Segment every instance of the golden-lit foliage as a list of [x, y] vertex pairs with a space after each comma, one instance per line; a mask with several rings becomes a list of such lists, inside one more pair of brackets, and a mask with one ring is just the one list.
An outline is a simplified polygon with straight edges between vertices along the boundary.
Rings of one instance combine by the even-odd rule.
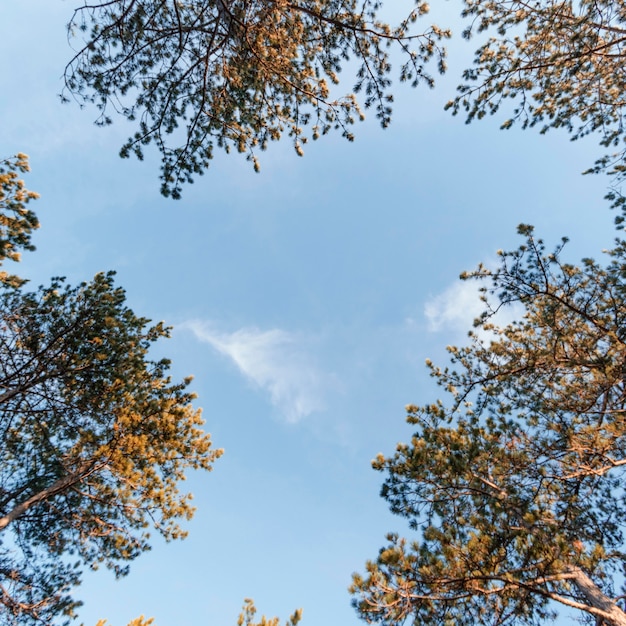
[[[249, 599], [245, 599], [243, 608], [237, 620], [237, 626], [280, 626], [280, 621], [278, 617], [268, 618], [262, 616], [259, 622], [255, 621], [257, 610], [253, 600]], [[127, 626], [152, 626], [154, 621], [153, 617], [147, 620], [142, 616], [131, 621]], [[301, 619], [303, 610], [299, 609], [285, 622], [285, 626], [297, 626]], [[107, 626], [107, 620], [100, 620], [95, 626]]]
[[[31, 237], [32, 231], [39, 227], [38, 219], [32, 211], [27, 208], [27, 204], [32, 200], [39, 197], [37, 193], [27, 190], [25, 184], [19, 175], [29, 171], [28, 156], [22, 153], [18, 153], [14, 157], [0, 161], [0, 266], [5, 259], [20, 261], [20, 249], [32, 250]], [[0, 271], [0, 283], [17, 286], [22, 282], [17, 276], [11, 275], [4, 271]]]
[[[625, 169], [624, 134], [624, 114], [626, 102], [626, 76], [623, 71], [626, 54], [626, 2], [622, 0], [582, 0], [578, 3], [559, 0], [540, 0], [530, 3], [523, 0], [465, 0], [464, 17], [470, 22], [463, 34], [468, 39], [487, 32], [489, 36], [476, 52], [473, 66], [464, 72], [464, 82], [459, 88], [459, 95], [446, 106], [454, 112], [465, 111], [469, 121], [495, 113], [509, 101], [512, 111], [505, 105], [504, 129], [520, 122], [522, 127], [538, 127], [542, 133], [551, 128], [564, 128], [575, 139], [591, 133], [600, 133], [600, 143], [613, 151], [597, 161], [591, 171], [606, 171], [617, 176], [616, 184], [622, 180]], [[617, 189], [609, 195], [618, 205], [624, 203]]]
[[614, 588], [626, 563], [624, 548], [626, 441], [626, 242], [618, 241], [606, 268], [587, 258], [580, 269], [560, 261], [561, 247], [549, 255], [527, 225], [519, 228], [527, 242], [516, 251], [501, 254], [501, 266], [494, 271], [484, 267], [463, 276], [491, 282], [483, 293], [497, 296], [497, 308], [515, 303], [525, 310], [520, 320], [500, 328], [491, 323], [491, 308], [475, 322], [481, 333], [473, 332], [470, 346], [449, 348], [452, 366], [442, 369], [429, 364], [432, 374], [452, 401], [407, 407], [409, 423], [417, 428], [410, 444], [399, 444], [393, 457], [378, 456], [373, 466], [387, 475], [382, 491], [393, 512], [407, 519], [416, 536], [413, 542], [392, 534], [376, 560], [368, 563], [366, 576], [354, 575], [352, 590], [355, 607], [365, 620], [388, 625], [404, 623], [448, 625], [503, 624], [542, 624], [552, 618], [559, 603], [605, 625], [626, 625], [626, 614], [618, 604], [619, 591]]
[[[134, 619], [129, 622], [127, 626], [153, 626], [154, 622], [154, 618], [147, 619], [142, 616]], [[107, 626], [107, 620], [99, 620], [95, 626]]]
[[69, 591], [79, 580], [80, 570], [65, 558], [94, 567], [103, 564], [124, 576], [131, 560], [149, 548], [150, 526], [167, 539], [185, 537], [178, 520], [192, 517], [191, 495], [177, 490], [187, 470], [208, 470], [221, 451], [212, 449], [209, 435], [203, 432], [200, 411], [192, 406], [194, 395], [186, 390], [189, 380], [173, 384], [167, 374], [168, 360], [153, 362], [146, 358], [150, 345], [170, 332], [162, 323], [151, 326], [124, 305], [125, 292], [113, 285], [112, 274], [101, 274], [75, 288], [66, 287], [60, 278], [30, 294], [9, 288], [0, 294], [0, 450], [3, 461], [0, 470], [0, 532], [8, 533], [21, 550], [2, 549], [0, 566], [11, 574], [0, 599], [5, 608], [21, 616], [21, 623], [59, 612], [71, 613], [75, 603]]
[[[428, 11], [428, 4], [419, 0], [401, 23], [393, 27], [379, 19], [380, 0], [306, 0], [298, 3], [285, 0], [115, 0], [91, 3], [77, 9], [68, 28], [79, 49], [66, 68], [67, 92], [81, 101], [94, 101], [101, 111], [100, 124], [111, 123], [113, 111], [138, 122], [138, 130], [121, 149], [122, 157], [133, 153], [142, 159], [144, 146], [154, 142], [162, 154], [162, 193], [179, 198], [182, 183], [205, 171], [217, 148], [242, 152], [259, 169], [258, 152], [285, 133], [291, 137], [295, 151], [301, 155], [305, 143], [335, 129], [351, 141], [351, 126], [364, 115], [361, 106], [374, 108], [383, 127], [390, 122], [392, 100], [390, 48], [397, 48], [402, 56], [397, 75], [402, 82], [434, 84], [426, 66], [434, 59], [440, 72], [444, 70], [444, 54], [439, 42], [450, 34], [434, 26], [416, 35], [410, 30], [418, 17]], [[351, 93], [335, 95], [341, 70], [353, 60], [356, 65], [356, 83]], [[363, 92], [361, 105], [356, 97]]]
[[[392, 64], [398, 65], [398, 80], [433, 85], [431, 62], [439, 72], [445, 71], [445, 41], [452, 33], [445, 25], [416, 26], [429, 11], [427, 2], [416, 0], [406, 18], [394, 27], [380, 19], [384, 4], [379, 0], [305, 0], [297, 3], [286, 0], [116, 0], [86, 4], [76, 10], [68, 28], [78, 50], [65, 69], [67, 96], [96, 104], [101, 112], [99, 123], [110, 124], [114, 112], [138, 123], [138, 129], [122, 148], [121, 155], [143, 157], [144, 146], [153, 142], [162, 154], [162, 193], [179, 198], [182, 184], [205, 171], [217, 148], [242, 152], [259, 169], [258, 152], [286, 133], [301, 156], [305, 142], [335, 130], [351, 140], [353, 122], [363, 118], [363, 110], [372, 107], [383, 127], [389, 124], [392, 111]], [[523, 127], [564, 128], [575, 138], [599, 132], [602, 145], [617, 149], [597, 161], [591, 171], [610, 171], [620, 179], [624, 170], [623, 117], [626, 80], [623, 74], [626, 9], [624, 0], [581, 1], [539, 0], [530, 4], [521, 0], [464, 0], [462, 13], [467, 24], [462, 36], [481, 38], [473, 63], [464, 73], [458, 96], [446, 105], [455, 113], [465, 110], [469, 122], [500, 110], [504, 103], [514, 102], [502, 126], [519, 121]], [[357, 75], [349, 92], [337, 88], [342, 70], [354, 67]], [[623, 201], [616, 189], [610, 195], [617, 205]]]
[[[151, 528], [168, 540], [186, 536], [179, 522], [192, 516], [191, 494], [178, 491], [187, 470], [210, 470], [222, 450], [212, 450], [210, 436], [203, 431], [200, 411], [192, 405], [195, 395], [187, 390], [190, 379], [174, 384], [168, 374], [169, 360], [150, 361], [147, 353], [154, 342], [170, 335], [163, 323], [150, 325], [147, 319], [136, 316], [125, 304], [125, 292], [114, 284], [112, 272], [72, 288], [56, 277], [49, 286], [28, 293], [20, 279], [4, 276], [0, 284], [0, 568], [0, 608], [10, 624], [48, 623], [63, 616], [71, 618], [77, 605], [72, 588], [79, 583], [83, 565], [94, 569], [103, 564], [121, 577], [128, 571], [128, 563], [150, 547]], [[3, 239], [0, 259], [18, 259], [17, 247], [31, 249], [30, 233], [38, 224], [35, 215], [23, 206], [37, 195], [27, 191], [15, 172], [28, 169], [25, 155], [17, 155], [0, 173], [2, 188], [0, 219]]]
[[[264, 615], [258, 622], [254, 621], [257, 610], [252, 599], [245, 599], [244, 605], [237, 621], [237, 626], [280, 626], [280, 622], [279, 618], [275, 617], [267, 619]], [[296, 626], [300, 621], [302, 617], [302, 609], [298, 609], [290, 617], [284, 626]]]

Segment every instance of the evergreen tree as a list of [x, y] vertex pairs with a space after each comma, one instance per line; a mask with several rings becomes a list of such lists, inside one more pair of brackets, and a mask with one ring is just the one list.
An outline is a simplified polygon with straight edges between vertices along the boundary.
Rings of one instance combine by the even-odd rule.
[[[162, 154], [162, 193], [179, 198], [182, 184], [207, 168], [216, 148], [244, 152], [258, 170], [258, 151], [287, 133], [299, 155], [305, 143], [335, 129], [351, 141], [353, 123], [364, 116], [356, 94], [364, 92], [363, 107], [373, 107], [382, 126], [388, 126], [391, 114], [390, 47], [397, 47], [405, 57], [397, 75], [404, 81], [434, 83], [425, 66], [434, 58], [443, 72], [444, 54], [439, 42], [450, 34], [434, 26], [419, 34], [412, 34], [411, 27], [418, 16], [428, 11], [428, 5], [421, 0], [395, 28], [380, 19], [380, 0], [307, 0], [298, 4], [284, 0], [117, 0], [87, 3], [76, 11], [69, 27], [79, 46], [65, 73], [67, 90], [81, 101], [94, 101], [101, 110], [99, 123], [110, 124], [113, 110], [138, 123], [138, 130], [122, 148], [121, 155], [143, 157], [144, 146], [154, 142]], [[337, 96], [333, 87], [338, 82], [341, 69], [353, 58], [358, 65], [355, 92]]]
[[[363, 109], [373, 107], [383, 128], [389, 124], [392, 111], [392, 63], [399, 66], [396, 76], [402, 81], [433, 86], [433, 71], [445, 72], [445, 40], [452, 35], [446, 25], [414, 26], [430, 9], [424, 0], [408, 3], [407, 17], [394, 27], [382, 19], [382, 0], [305, 0], [299, 3], [282, 0], [112, 0], [86, 3], [75, 11], [69, 27], [77, 51], [65, 70], [66, 96], [96, 104], [100, 110], [99, 124], [111, 123], [114, 112], [137, 122], [138, 129], [122, 148], [121, 155], [143, 157], [144, 146], [154, 142], [162, 155], [162, 193], [179, 198], [182, 184], [205, 171], [217, 148], [244, 152], [258, 170], [258, 152], [287, 132], [298, 155], [307, 141], [336, 130], [351, 140], [353, 122], [364, 117]], [[481, 42], [471, 65], [464, 73], [458, 96], [446, 105], [455, 113], [466, 111], [468, 122], [498, 112], [509, 98], [516, 101], [503, 123], [505, 129], [518, 121], [524, 127], [565, 128], [575, 138], [599, 132], [602, 145], [611, 149], [590, 171], [608, 171], [618, 176], [611, 198], [618, 204], [623, 203], [618, 187], [624, 169], [623, 114], [626, 79], [623, 72], [626, 8], [624, 0], [585, 0], [575, 3], [559, 0], [464, 0], [462, 14], [468, 23], [462, 35], [468, 40], [477, 34]], [[353, 89], [347, 93], [336, 89], [341, 70], [354, 61], [356, 73]]]
[[497, 112], [510, 100], [515, 101], [508, 107], [503, 128], [508, 128], [518, 122], [523, 128], [536, 127], [543, 133], [552, 128], [564, 128], [574, 140], [593, 133], [599, 135], [601, 145], [610, 150], [588, 172], [605, 172], [615, 176], [614, 187], [608, 196], [617, 205], [623, 205], [625, 201], [618, 189], [626, 170], [624, 123], [626, 82], [623, 66], [626, 55], [626, 3], [622, 0], [584, 0], [577, 2], [558, 0], [541, 0], [531, 3], [520, 0], [464, 0], [463, 15], [469, 22], [462, 36], [468, 39], [486, 32], [489, 36], [476, 51], [473, 66], [465, 71], [458, 96], [446, 105], [455, 113], [466, 111], [468, 122]]
[[[441, 369], [429, 363], [430, 371], [451, 401], [408, 407], [408, 422], [417, 429], [409, 444], [399, 444], [395, 455], [375, 459], [374, 468], [387, 474], [382, 491], [393, 512], [407, 519], [416, 539], [409, 541], [393, 533], [363, 576], [355, 574], [351, 590], [358, 613], [369, 622], [385, 624], [473, 625], [542, 624], [556, 616], [558, 606], [576, 609], [591, 623], [615, 626], [626, 624], [621, 585], [626, 559], [624, 544], [626, 509], [623, 486], [626, 463], [626, 241], [618, 241], [605, 267], [587, 258], [579, 268], [561, 261], [561, 247], [548, 255], [541, 240], [535, 240], [531, 227], [521, 226], [526, 243], [514, 252], [501, 253], [501, 266], [494, 271], [484, 267], [462, 277], [487, 281], [483, 296], [497, 296], [496, 304], [478, 319], [468, 347], [450, 347], [451, 366]], [[492, 312], [514, 303], [524, 308], [523, 318], [502, 328], [492, 324]]]
[[[151, 361], [147, 353], [154, 342], [169, 335], [169, 328], [135, 315], [125, 304], [125, 294], [110, 274], [99, 274], [91, 281], [72, 288], [59, 278], [31, 293], [18, 278], [4, 281], [0, 288], [0, 525], [0, 623], [7, 624], [47, 623], [62, 615], [70, 617], [79, 603], [73, 593], [84, 567], [108, 566], [120, 577], [128, 571], [128, 563], [149, 548], [150, 527], [169, 540], [186, 536], [178, 521], [192, 517], [191, 496], [177, 488], [187, 469], [209, 470], [222, 451], [212, 449], [209, 435], [203, 432], [200, 411], [192, 406], [194, 395], [187, 390], [190, 378], [175, 384], [167, 374], [169, 360]], [[10, 170], [2, 174], [5, 193], [0, 202], [0, 222], [5, 229], [3, 257], [16, 259], [17, 247], [31, 247], [29, 235], [37, 220], [22, 204], [32, 196]], [[26, 160], [21, 154], [15, 163], [25, 170]]]

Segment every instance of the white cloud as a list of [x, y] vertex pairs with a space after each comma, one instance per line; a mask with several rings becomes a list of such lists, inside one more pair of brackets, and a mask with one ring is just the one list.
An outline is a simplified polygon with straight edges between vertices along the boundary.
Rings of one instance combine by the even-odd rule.
[[428, 323], [428, 329], [434, 333], [445, 329], [464, 331], [465, 332], [471, 328], [475, 318], [479, 316], [484, 309], [484, 305], [479, 298], [479, 286], [474, 282], [457, 280], [441, 293], [429, 299], [424, 306], [424, 313]]
[[[473, 326], [473, 322], [485, 309], [485, 303], [480, 300], [479, 290], [481, 286], [480, 281], [470, 280], [465, 281], [457, 280], [438, 295], [430, 298], [424, 306], [424, 314], [428, 323], [428, 329], [432, 332], [438, 332], [443, 330], [467, 333]], [[524, 311], [522, 305], [513, 305], [501, 309], [490, 321], [500, 326], [504, 326], [521, 317]], [[482, 331], [478, 331], [478, 335], [483, 335]]]
[[314, 412], [325, 408], [323, 397], [330, 377], [316, 367], [306, 349], [307, 339], [301, 336], [278, 329], [263, 331], [256, 328], [243, 328], [231, 333], [217, 331], [210, 323], [199, 321], [191, 321], [181, 325], [192, 331], [198, 339], [211, 345], [215, 350], [231, 359], [247, 380], [257, 387], [265, 390], [269, 393], [271, 402], [289, 422], [296, 422]]

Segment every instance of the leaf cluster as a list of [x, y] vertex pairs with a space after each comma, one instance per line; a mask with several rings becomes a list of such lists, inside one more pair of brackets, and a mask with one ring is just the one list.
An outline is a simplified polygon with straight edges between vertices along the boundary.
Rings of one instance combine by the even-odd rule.
[[[238, 626], [279, 626], [280, 622], [279, 618], [276, 617], [268, 619], [263, 616], [259, 622], [254, 622], [257, 611], [253, 600], [247, 598], [244, 602], [244, 605], [237, 621]], [[285, 624], [285, 626], [295, 626], [301, 621], [302, 615], [302, 609], [298, 609], [290, 617]]]
[[[0, 160], [0, 264], [6, 259], [20, 261], [20, 249], [34, 250], [31, 240], [32, 231], [39, 227], [39, 222], [33, 211], [26, 207], [31, 200], [38, 198], [38, 194], [27, 189], [20, 175], [29, 171], [28, 157], [24, 153], [19, 153], [12, 158]], [[0, 283], [18, 286], [22, 281], [17, 276], [11, 275], [4, 271], [0, 271]]]
[[[280, 622], [279, 618], [275, 617], [269, 619], [264, 616], [261, 617], [260, 621], [255, 621], [257, 609], [252, 599], [246, 598], [243, 607], [237, 621], [237, 626], [279, 626]], [[149, 626], [153, 624], [154, 618], [146, 619], [142, 616], [131, 621], [127, 626]], [[285, 626], [295, 626], [300, 622], [302, 615], [302, 610], [298, 608], [290, 618], [285, 622]], [[100, 620], [95, 626], [106, 626], [106, 620]]]

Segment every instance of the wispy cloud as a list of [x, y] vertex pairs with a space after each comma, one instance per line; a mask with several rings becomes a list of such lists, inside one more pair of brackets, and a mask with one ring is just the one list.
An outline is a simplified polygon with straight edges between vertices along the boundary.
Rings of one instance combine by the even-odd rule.
[[[485, 303], [480, 300], [479, 290], [482, 285], [478, 281], [472, 280], [457, 280], [439, 294], [430, 298], [424, 306], [424, 314], [428, 323], [428, 330], [432, 332], [447, 331], [461, 332], [466, 333], [472, 328], [474, 320], [485, 310]], [[495, 325], [504, 326], [519, 318], [523, 315], [523, 308], [519, 305], [514, 305], [499, 310], [491, 320]]]
[[314, 412], [325, 408], [324, 397], [331, 378], [317, 367], [307, 349], [308, 340], [303, 336], [277, 329], [263, 331], [253, 327], [243, 328], [231, 333], [218, 331], [211, 323], [200, 321], [190, 321], [180, 326], [192, 331], [198, 339], [209, 344], [217, 351], [230, 359], [249, 382], [269, 393], [271, 402], [288, 422], [296, 422]]
[[424, 306], [424, 313], [428, 323], [428, 329], [432, 332], [437, 332], [445, 329], [465, 332], [471, 328], [473, 321], [484, 309], [484, 305], [479, 298], [479, 286], [473, 281], [463, 281], [457, 280], [446, 288], [443, 292], [429, 299]]

